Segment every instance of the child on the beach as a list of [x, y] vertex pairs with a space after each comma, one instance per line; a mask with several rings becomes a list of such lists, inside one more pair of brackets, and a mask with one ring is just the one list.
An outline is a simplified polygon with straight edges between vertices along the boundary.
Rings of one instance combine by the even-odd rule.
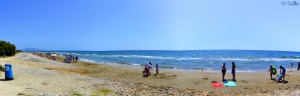
[[155, 67], [156, 69], [156, 77], [159, 73], [159, 65], [157, 63]]

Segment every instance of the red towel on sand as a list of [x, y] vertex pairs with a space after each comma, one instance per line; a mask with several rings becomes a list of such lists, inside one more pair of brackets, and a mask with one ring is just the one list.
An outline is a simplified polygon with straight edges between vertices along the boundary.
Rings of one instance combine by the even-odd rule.
[[219, 82], [215, 83], [212, 83], [212, 87], [215, 88], [222, 88], [223, 86], [223, 84]]

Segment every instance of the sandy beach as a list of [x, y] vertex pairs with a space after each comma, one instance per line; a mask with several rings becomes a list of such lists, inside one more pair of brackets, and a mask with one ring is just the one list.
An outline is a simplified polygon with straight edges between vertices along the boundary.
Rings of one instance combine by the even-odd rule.
[[[12, 64], [15, 79], [11, 81], [5, 81], [3, 71], [0, 75], [0, 87], [8, 89], [6, 91], [0, 92], [0, 94], [5, 94], [5, 92], [10, 95], [41, 95], [45, 96], [68, 95], [66, 96], [75, 95], [79, 96], [84, 95], [84, 96], [121, 95], [149, 95], [153, 96], [164, 95], [188, 95], [221, 96], [226, 95], [230, 96], [239, 95], [253, 95], [257, 96], [280, 95], [300, 95], [300, 76], [299, 71], [288, 71], [286, 74], [286, 79], [289, 83], [280, 83], [270, 80], [268, 69], [264, 72], [236, 72], [237, 87], [225, 87], [217, 89], [212, 88], [211, 81], [221, 81], [221, 72], [202, 72], [194, 71], [172, 70], [160, 70], [161, 75], [155, 76], [152, 75], [146, 78], [142, 76], [142, 68], [135, 68], [131, 67], [102, 64], [95, 64], [87, 62], [81, 62], [68, 64], [66, 63], [62, 63], [62, 59], [60, 58], [56, 61], [49, 60], [32, 54], [33, 53], [19, 53], [14, 56], [6, 58], [0, 58], [0, 63], [3, 67], [7, 63]], [[232, 77], [230, 72], [227, 72], [226, 79], [231, 79]], [[151, 73], [155, 73], [153, 69]], [[11, 88], [5, 86], [7, 86], [13, 87]]]

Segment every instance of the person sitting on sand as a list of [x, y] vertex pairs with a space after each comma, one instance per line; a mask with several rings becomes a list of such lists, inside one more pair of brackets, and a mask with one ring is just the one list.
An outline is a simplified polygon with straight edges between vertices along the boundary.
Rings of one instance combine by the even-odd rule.
[[268, 73], [269, 71], [270, 73], [270, 77], [272, 81], [272, 75], [276, 75], [277, 71], [275, 66], [270, 66]]
[[284, 67], [280, 66], [280, 74], [282, 74], [283, 82], [285, 80], [285, 76], [286, 70]]
[[222, 81], [225, 81], [224, 77], [225, 79], [226, 69], [227, 71], [225, 63], [223, 63], [222, 70]]
[[155, 67], [156, 69], [156, 77], [159, 73], [159, 65], [157, 63]]
[[236, 76], [235, 73], [236, 65], [235, 67], [235, 62], [232, 62], [232, 76], [233, 76], [232, 80], [235, 81], [236, 81], [235, 76]]

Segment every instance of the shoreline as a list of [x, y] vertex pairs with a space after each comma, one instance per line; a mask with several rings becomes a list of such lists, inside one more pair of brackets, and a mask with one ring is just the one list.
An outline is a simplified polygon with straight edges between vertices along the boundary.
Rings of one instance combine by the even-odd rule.
[[[296, 57], [293, 55], [287, 55], [289, 54], [281, 55], [276, 55], [276, 57], [265, 57], [257, 57], [257, 59], [250, 57], [241, 58], [237, 57], [238, 58], [232, 58], [212, 57], [212, 62], [214, 63], [206, 62], [208, 63], [203, 62], [206, 61], [210, 61], [209, 57], [208, 59], [203, 57], [204, 61], [200, 61], [197, 64], [198, 60], [194, 61], [194, 57], [186, 57], [185, 56], [181, 57], [181, 56], [177, 57], [176, 55], [169, 56], [161, 55], [163, 56], [157, 55], [146, 55], [141, 54], [135, 55], [130, 53], [121, 55], [118, 55], [119, 53], [110, 54], [106, 53], [111, 51], [84, 51], [80, 52], [74, 51], [75, 52], [70, 52], [60, 51], [62, 52], [54, 51], [46, 51], [41, 53], [44, 53], [50, 52], [56, 53], [59, 55], [68, 54], [73, 55], [80, 56], [80, 60], [87, 62], [89, 62], [99, 64], [103, 64], [129, 67], [138, 68], [143, 68], [146, 63], [150, 62], [155, 63], [159, 63], [161, 69], [166, 70], [183, 70], [192, 71], [215, 72], [220, 72], [223, 61], [224, 62], [226, 63], [228, 68], [231, 68], [231, 62], [236, 62], [236, 63], [241, 66], [238, 66], [236, 71], [239, 72], [264, 72], [268, 71], [269, 67], [266, 67], [272, 65], [278, 66], [278, 67], [282, 65], [283, 67], [284, 65], [287, 70], [295, 70], [295, 67], [292, 69], [291, 68], [289, 64], [293, 62], [295, 66], [296, 65], [296, 60], [298, 63], [298, 59], [288, 58], [291, 57]], [[165, 60], [173, 59], [171, 61], [166, 61], [164, 62], [165, 59], [158, 59], [161, 58], [170, 58]], [[184, 61], [181, 60], [177, 61], [176, 59], [178, 59], [183, 57]], [[104, 52], [103, 54], [101, 53], [90, 53], [93, 52]], [[97, 59], [98, 55], [102, 58]], [[214, 61], [214, 60], [218, 60], [221, 59], [221, 61]], [[196, 58], [202, 58], [201, 56], [199, 57], [195, 57]], [[287, 57], [283, 59], [281, 57]], [[229, 72], [232, 70], [226, 70]], [[176, 61], [172, 61], [174, 58], [175, 60]], [[186, 63], [185, 59], [187, 59]], [[259, 56], [262, 55], [261, 53]], [[83, 52], [88, 52], [86, 53]], [[186, 58], [191, 58], [189, 59]], [[291, 59], [292, 61], [289, 60]], [[243, 60], [241, 61], [238, 60]], [[250, 60], [249, 62], [247, 61]]]
[[[220, 70], [213, 70], [213, 71], [205, 69], [206, 68], [199, 68], [187, 69], [179, 68], [172, 66], [160, 66], [160, 69], [171, 71], [179, 71], [196, 72], [210, 72], [221, 73], [221, 65], [223, 64], [220, 64]], [[135, 68], [139, 68], [143, 69], [146, 64], [120, 64], [116, 63], [102, 62], [98, 62], [91, 60], [88, 59], [82, 60], [79, 59], [80, 62], [84, 62], [89, 63], [98, 64], [109, 65], [122, 67], [126, 66], [124, 67]], [[266, 72], [269, 70], [267, 69], [265, 70], [250, 70], [246, 71], [236, 70], [236, 72], [240, 72], [244, 73], [243, 72], [247, 73], [256, 72]], [[290, 68], [290, 66], [285, 68], [287, 69], [285, 70], [290, 71], [298, 71], [295, 69], [297, 69], [296, 67]], [[59, 55], [58, 56], [59, 58], [63, 58], [63, 56]], [[227, 72], [231, 72], [231, 70], [227, 70]], [[31, 52], [26, 52], [29, 53], [33, 53]], [[227, 67], [230, 68], [232, 67]], [[92, 50], [91, 52], [93, 52]], [[279, 68], [278, 69], [279, 71]]]
[[[296, 71], [291, 72], [287, 71], [287, 77], [288, 83], [280, 83], [270, 80], [269, 73], [267, 72], [236, 72], [237, 87], [226, 87], [218, 89], [212, 88], [211, 83], [213, 81], [221, 82], [221, 72], [200, 72], [181, 70], [183, 71], [175, 70], [161, 70], [160, 75], [156, 76], [152, 75], [146, 78], [142, 76], [142, 69], [138, 68], [126, 67], [102, 64], [97, 64], [86, 62], [70, 63], [61, 63], [62, 59], [58, 57], [57, 61], [53, 61], [34, 55], [31, 53], [20, 53], [13, 57], [2, 59], [0, 61], [4, 63], [12, 63], [14, 67], [16, 75], [16, 80], [14, 80], [10, 83], [16, 82], [15, 86], [23, 85], [24, 83], [32, 85], [33, 89], [38, 89], [43, 92], [49, 92], [61, 94], [65, 94], [65, 90], [69, 90], [68, 95], [75, 88], [81, 94], [93, 94], [94, 91], [105, 88], [111, 90], [110, 94], [129, 95], [205, 95], [256, 95], [273, 95], [297, 94], [300, 90], [299, 79], [300, 81], [300, 74]], [[43, 76], [39, 70], [46, 72], [42, 74], [58, 74], [48, 77]], [[37, 75], [31, 76], [33, 73], [24, 74], [30, 70], [35, 71]], [[231, 79], [231, 73], [227, 72], [225, 79]], [[51, 86], [52, 82], [62, 82], [57, 85]], [[81, 82], [78, 86], [74, 86], [72, 82]], [[61, 81], [61, 78], [66, 78], [67, 77], [68, 79], [66, 83], [65, 80]], [[63, 85], [65, 89], [58, 88]], [[97, 82], [104, 80], [106, 83]], [[21, 72], [20, 70], [24, 70], [26, 72]], [[64, 74], [63, 77], [59, 74]], [[91, 78], [95, 79], [96, 81], [92, 80]], [[32, 81], [25, 81], [29, 79]], [[20, 76], [22, 76], [22, 81]]]

